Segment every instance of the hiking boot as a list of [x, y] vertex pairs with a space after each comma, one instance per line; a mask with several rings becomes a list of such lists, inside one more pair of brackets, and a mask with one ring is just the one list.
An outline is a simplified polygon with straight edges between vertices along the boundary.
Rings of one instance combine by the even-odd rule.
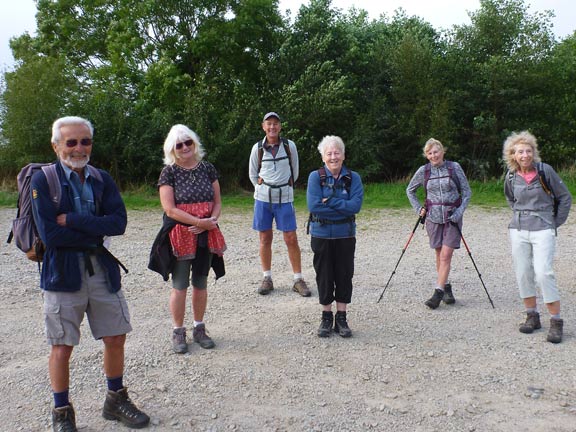
[[317, 333], [319, 337], [329, 337], [332, 330], [333, 323], [334, 319], [332, 311], [323, 311], [322, 313], [322, 317], [320, 326]]
[[436, 309], [440, 304], [444, 296], [444, 291], [443, 291], [439, 289], [435, 289], [434, 293], [433, 293], [432, 297], [425, 302], [425, 305], [432, 309]]
[[262, 295], [266, 295], [268, 294], [274, 289], [272, 279], [271, 277], [264, 277], [264, 278], [260, 287], [259, 287], [257, 292]]
[[135, 406], [128, 396], [127, 388], [125, 387], [117, 391], [108, 390], [102, 413], [103, 417], [108, 420], [117, 420], [129, 427], [137, 429], [144, 428], [149, 424], [150, 420], [149, 416], [144, 413]]
[[519, 328], [520, 332], [527, 334], [533, 333], [534, 330], [541, 328], [540, 316], [538, 312], [527, 312], [527, 315], [525, 323], [521, 324]]
[[452, 291], [452, 287], [450, 283], [446, 283], [444, 287], [444, 293], [443, 300], [445, 304], [454, 304], [455, 302], [455, 298]]
[[549, 332], [547, 336], [547, 341], [553, 343], [560, 343], [562, 339], [563, 333], [563, 319], [550, 319], [550, 327]]
[[342, 337], [347, 338], [352, 336], [352, 332], [348, 325], [346, 317], [346, 312], [338, 311], [335, 316], [334, 325], [334, 331]]
[[210, 349], [215, 347], [214, 341], [207, 335], [205, 325], [203, 324], [198, 324], [193, 330], [193, 340], [198, 343], [199, 343], [202, 348], [206, 349]]
[[73, 408], [71, 404], [69, 405], [53, 409], [52, 414], [52, 422], [53, 432], [77, 432], [76, 424], [75, 419], [75, 413]]
[[172, 341], [173, 351], [178, 354], [183, 354], [188, 352], [188, 348], [186, 334], [186, 327], [178, 328], [173, 330]]
[[293, 286], [292, 290], [299, 293], [299, 294], [304, 297], [308, 297], [312, 295], [306, 283], [303, 279], [299, 279], [297, 280], [296, 280]]

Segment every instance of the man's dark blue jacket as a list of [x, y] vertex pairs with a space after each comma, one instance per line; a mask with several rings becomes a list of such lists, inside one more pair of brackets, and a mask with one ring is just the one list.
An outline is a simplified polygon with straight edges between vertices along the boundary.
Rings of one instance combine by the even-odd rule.
[[[41, 170], [34, 174], [31, 181], [32, 205], [35, 223], [40, 237], [46, 246], [43, 262], [41, 278], [41, 288], [50, 291], [78, 291], [81, 286], [81, 276], [79, 266], [79, 251], [92, 248], [96, 245], [102, 245], [104, 236], [115, 236], [124, 234], [127, 224], [127, 216], [126, 209], [116, 184], [107, 172], [100, 170], [102, 182], [92, 176], [87, 177], [93, 188], [96, 211], [95, 215], [79, 214], [75, 212], [73, 192], [62, 167], [58, 161], [57, 169], [62, 191], [62, 197], [58, 210], [50, 197], [46, 176]], [[121, 287], [120, 269], [112, 254], [96, 254], [98, 260], [107, 273], [110, 292], [117, 292]], [[66, 226], [59, 226], [56, 221], [57, 214], [66, 213]]]

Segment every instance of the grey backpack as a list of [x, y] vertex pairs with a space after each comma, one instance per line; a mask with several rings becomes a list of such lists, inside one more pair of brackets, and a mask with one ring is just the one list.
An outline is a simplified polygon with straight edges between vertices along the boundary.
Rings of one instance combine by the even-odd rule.
[[16, 245], [31, 261], [42, 262], [45, 247], [38, 235], [32, 212], [31, 195], [31, 178], [37, 171], [42, 170], [46, 176], [49, 188], [50, 195], [55, 206], [58, 207], [61, 200], [61, 190], [60, 183], [56, 169], [56, 164], [46, 163], [30, 163], [21, 169], [17, 177], [18, 194], [17, 207], [17, 214], [12, 224], [12, 228], [7, 241], [10, 244], [13, 238]]

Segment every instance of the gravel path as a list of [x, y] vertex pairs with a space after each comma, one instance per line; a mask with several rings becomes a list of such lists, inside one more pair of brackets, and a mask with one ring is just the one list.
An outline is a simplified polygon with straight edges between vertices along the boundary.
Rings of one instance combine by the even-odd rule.
[[[112, 250], [131, 271], [124, 279], [124, 290], [130, 306], [134, 330], [127, 339], [125, 380], [134, 401], [153, 417], [149, 430], [240, 431], [524, 431], [576, 431], [576, 388], [575, 287], [576, 224], [573, 217], [560, 229], [556, 267], [566, 325], [564, 342], [556, 346], [545, 341], [549, 317], [544, 313], [543, 329], [530, 336], [516, 331], [523, 314], [512, 272], [506, 227], [509, 211], [469, 209], [463, 232], [497, 309], [492, 309], [465, 248], [455, 253], [451, 278], [458, 303], [430, 311], [422, 303], [433, 291], [434, 263], [424, 230], [417, 230], [380, 304], [375, 303], [397, 261], [414, 224], [415, 216], [408, 210], [369, 211], [360, 213], [353, 301], [349, 309], [349, 322], [355, 336], [347, 340], [334, 336], [323, 340], [315, 336], [320, 317], [312, 265], [312, 255], [304, 227], [306, 213], [298, 213], [305, 276], [313, 289], [313, 298], [302, 298], [290, 290], [292, 276], [280, 235], [275, 237], [273, 270], [276, 288], [268, 297], [255, 294], [260, 281], [257, 236], [250, 228], [251, 213], [227, 210], [220, 223], [229, 246], [226, 256], [227, 276], [209, 286], [210, 300], [205, 322], [218, 347], [204, 351], [195, 343], [187, 355], [171, 354], [171, 322], [167, 305], [169, 285], [146, 268], [149, 250], [160, 223], [161, 211], [130, 211], [127, 234], [112, 241]], [[13, 245], [0, 244], [0, 431], [50, 431], [51, 394], [47, 371], [48, 348], [44, 339], [41, 295], [37, 270]], [[71, 394], [81, 431], [113, 431], [127, 429], [100, 416], [106, 387], [101, 368], [102, 344], [92, 339], [88, 326], [84, 326], [81, 344], [74, 350], [71, 373]], [[14, 209], [0, 209], [0, 233], [8, 233]]]

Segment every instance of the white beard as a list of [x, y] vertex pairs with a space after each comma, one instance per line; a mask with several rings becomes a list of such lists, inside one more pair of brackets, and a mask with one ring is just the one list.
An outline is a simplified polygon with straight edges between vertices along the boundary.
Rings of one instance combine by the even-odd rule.
[[66, 157], [68, 158], [62, 159], [62, 160], [67, 166], [74, 170], [75, 169], [82, 169], [89, 163], [90, 157], [86, 155], [85, 159], [79, 161], [77, 160], [73, 160], [71, 156]]

